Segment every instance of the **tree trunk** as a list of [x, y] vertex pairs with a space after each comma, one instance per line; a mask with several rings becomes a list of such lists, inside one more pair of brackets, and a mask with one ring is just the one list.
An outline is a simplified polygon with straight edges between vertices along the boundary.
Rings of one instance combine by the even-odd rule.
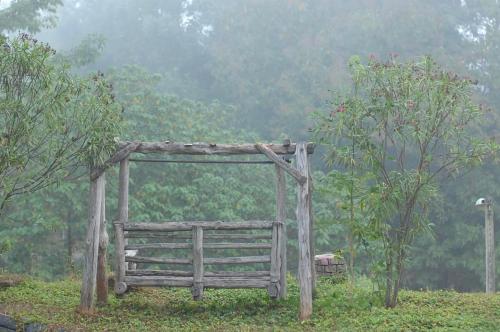
[[74, 267], [72, 262], [73, 250], [73, 238], [71, 221], [72, 215], [71, 211], [68, 211], [66, 222], [67, 226], [67, 270], [69, 274], [73, 274], [74, 272]]
[[392, 254], [393, 253], [390, 252], [386, 253], [386, 284], [385, 301], [385, 305], [387, 308], [391, 307], [391, 297], [392, 283], [393, 285], [392, 278], [392, 268], [393, 270], [392, 261]]
[[354, 284], [355, 281], [354, 268], [355, 253], [354, 242], [352, 231], [349, 231], [348, 234], [348, 244], [350, 253], [349, 254], [349, 271], [351, 279], [351, 284]]
[[394, 281], [394, 285], [393, 290], [391, 307], [395, 307], [397, 305], [399, 289], [400, 287], [400, 283], [403, 271], [404, 250], [405, 249], [401, 249], [398, 253], [396, 269], [396, 277]]

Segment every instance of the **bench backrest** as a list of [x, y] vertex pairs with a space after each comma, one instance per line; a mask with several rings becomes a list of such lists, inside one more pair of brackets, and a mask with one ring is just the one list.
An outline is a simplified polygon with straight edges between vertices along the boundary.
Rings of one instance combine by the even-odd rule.
[[[192, 287], [193, 297], [198, 300], [202, 297], [204, 288], [267, 288], [271, 297], [279, 296], [280, 288], [279, 281], [282, 270], [282, 257], [285, 235], [284, 224], [276, 221], [256, 221], [234, 222], [209, 221], [141, 223], [114, 223], [122, 229], [117, 233], [123, 236], [125, 256], [118, 264], [125, 264], [125, 274], [123, 282], [128, 286], [159, 286]], [[169, 265], [182, 266], [182, 269], [150, 269], [150, 265]], [[222, 265], [238, 265], [240, 271], [227, 271], [227, 269], [212, 269]], [[264, 269], [248, 271], [249, 264], [257, 264]], [[128, 269], [127, 264], [140, 264], [140, 269]], [[242, 251], [262, 254], [241, 255]], [[237, 256], [227, 254], [236, 252], [240, 254]], [[208, 271], [204, 271], [207, 266], [213, 267]]]

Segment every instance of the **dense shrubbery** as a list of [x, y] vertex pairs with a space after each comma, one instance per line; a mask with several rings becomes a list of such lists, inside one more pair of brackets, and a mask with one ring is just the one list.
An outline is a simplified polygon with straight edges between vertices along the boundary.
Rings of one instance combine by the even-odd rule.
[[0, 291], [1, 310], [25, 321], [46, 323], [53, 327], [64, 327], [68, 330], [99, 331], [208, 331], [251, 331], [258, 330], [291, 331], [423, 331], [431, 329], [441, 330], [496, 331], [500, 323], [500, 295], [490, 296], [482, 294], [462, 294], [451, 291], [402, 291], [399, 308], [385, 309], [379, 296], [373, 292], [370, 282], [363, 279], [354, 287], [344, 283], [332, 283], [320, 280], [314, 306], [314, 314], [310, 322], [298, 323], [298, 288], [293, 278], [290, 278], [289, 299], [282, 301], [271, 301], [264, 290], [206, 290], [204, 301], [194, 302], [188, 289], [139, 289], [127, 294], [122, 299], [111, 296], [109, 305], [98, 309], [94, 315], [86, 316], [75, 311], [79, 298], [80, 283], [75, 279], [49, 283], [33, 280], [19, 286]]

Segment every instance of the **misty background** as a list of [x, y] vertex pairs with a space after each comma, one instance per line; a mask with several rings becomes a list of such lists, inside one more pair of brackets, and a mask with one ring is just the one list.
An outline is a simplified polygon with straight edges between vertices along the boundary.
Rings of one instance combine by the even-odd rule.
[[[84, 1], [68, 0], [58, 7], [56, 24], [36, 34], [37, 39], [48, 43], [71, 61], [80, 75], [101, 70], [112, 83], [117, 99], [123, 106], [127, 129], [122, 139], [146, 140], [205, 141], [224, 143], [243, 142], [280, 142], [285, 138], [310, 141], [311, 113], [329, 110], [333, 91], [348, 91], [350, 83], [346, 64], [352, 55], [385, 59], [395, 55], [403, 60], [431, 54], [441, 66], [478, 80], [475, 99], [491, 108], [484, 130], [487, 136], [498, 136], [500, 67], [500, 6], [497, 1], [373, 0], [340, 1], [334, 0], [178, 0], [92, 0]], [[131, 168], [130, 218], [135, 221], [156, 220], [213, 220], [270, 219], [274, 214], [274, 169], [266, 166], [214, 166], [149, 165]], [[433, 234], [421, 236], [413, 247], [403, 285], [410, 288], [451, 288], [463, 291], [476, 291], [484, 288], [484, 241], [482, 212], [474, 208], [475, 199], [485, 196], [500, 197], [499, 165], [492, 161], [473, 171], [448, 180], [443, 184], [443, 194], [431, 215]], [[87, 219], [87, 178], [82, 178], [18, 199], [8, 207], [8, 212], [0, 223], [0, 236], [5, 250], [0, 256], [0, 267], [9, 272], [26, 273], [47, 279], [55, 279], [80, 272]], [[314, 197], [317, 254], [346, 248], [345, 230], [339, 221], [336, 198], [317, 191]], [[291, 182], [288, 191], [289, 267], [296, 267], [296, 233], [293, 210], [295, 193]], [[366, 243], [360, 250], [355, 266], [361, 274], [370, 273], [371, 258], [377, 249]], [[108, 174], [108, 226], [116, 215], [116, 169]], [[313, 162], [317, 183], [330, 168], [322, 160], [321, 149], [317, 149]], [[2, 0], [0, 10], [8, 9], [9, 1]]]

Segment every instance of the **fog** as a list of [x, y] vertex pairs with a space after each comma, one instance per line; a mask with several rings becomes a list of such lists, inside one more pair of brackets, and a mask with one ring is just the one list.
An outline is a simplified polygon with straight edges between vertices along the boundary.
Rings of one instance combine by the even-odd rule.
[[[365, 62], [372, 58], [386, 61], [392, 57], [402, 62], [428, 55], [445, 68], [478, 81], [473, 99], [492, 108], [486, 122], [480, 129], [482, 135], [494, 137], [498, 136], [500, 57], [500, 7], [496, 1], [446, 0], [358, 0], [354, 1], [326, 0], [143, 0], [65, 0], [54, 13], [42, 10], [42, 16], [50, 17], [35, 34], [37, 39], [49, 44], [72, 65], [73, 74], [83, 76], [99, 71], [112, 82], [117, 99], [122, 105], [127, 128], [120, 139], [192, 141], [215, 141], [221, 143], [250, 142], [312, 141], [313, 112], [330, 112], [335, 92], [348, 93], [352, 87], [348, 67], [349, 58], [357, 54]], [[408, 267], [404, 274], [404, 286], [411, 288], [451, 288], [463, 291], [484, 290], [484, 245], [482, 212], [474, 208], [475, 199], [485, 196], [500, 197], [499, 166], [493, 161], [488, 161], [480, 167], [442, 181], [441, 201], [434, 206], [429, 221], [432, 231], [417, 237], [410, 250]], [[254, 178], [248, 166], [221, 168], [213, 166], [206, 168], [152, 165], [149, 169], [132, 169], [137, 179], [132, 184], [131, 213], [140, 220], [170, 218], [178, 220], [194, 217], [249, 219], [274, 214], [272, 170], [259, 168]], [[1, 267], [8, 271], [27, 273], [47, 279], [56, 279], [81, 270], [86, 224], [87, 182], [86, 177], [18, 200], [8, 207], [11, 218], [0, 225], [0, 237], [9, 238], [9, 250], [1, 255]], [[347, 249], [346, 229], [336, 218], [336, 200], [317, 192], [313, 201], [316, 217], [316, 254]], [[296, 269], [296, 228], [293, 224], [295, 193], [291, 184], [288, 194], [290, 202], [288, 214], [290, 220], [289, 266]], [[381, 248], [360, 244], [356, 267], [360, 275], [370, 275], [370, 253]], [[334, 167], [324, 163], [323, 148], [319, 146], [312, 160], [317, 180]], [[116, 210], [116, 170], [110, 177], [109, 222]], [[0, 22], [0, 31], [14, 37], [20, 28], [10, 29]], [[0, 13], [13, 5], [4, 0], [0, 4]]]

